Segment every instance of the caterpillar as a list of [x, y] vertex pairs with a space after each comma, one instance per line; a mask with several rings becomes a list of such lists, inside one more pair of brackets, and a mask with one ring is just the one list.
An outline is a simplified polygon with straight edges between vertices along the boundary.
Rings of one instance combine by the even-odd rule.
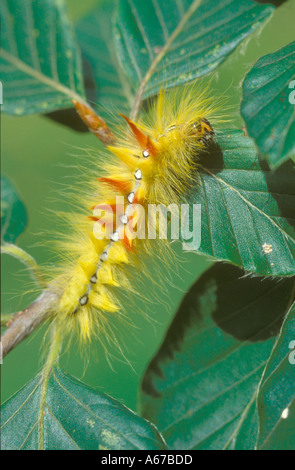
[[[195, 85], [166, 92], [162, 91], [154, 100], [145, 116], [135, 122], [121, 114], [122, 122], [126, 124], [118, 130], [115, 143], [107, 148], [108, 153], [104, 161], [104, 175], [93, 181], [88, 200], [83, 203], [88, 213], [70, 214], [72, 231], [67, 240], [60, 244], [64, 259], [59, 268], [62, 274], [55, 275], [54, 284], [62, 292], [54, 320], [60, 322], [65, 329], [77, 327], [82, 340], [90, 339], [93, 332], [100, 328], [105, 318], [118, 312], [121, 307], [116, 295], [116, 288], [131, 289], [128, 274], [129, 267], [137, 263], [139, 253], [148, 253], [155, 240], [149, 240], [145, 237], [134, 237], [134, 234], [142, 224], [147, 225], [148, 204], [160, 204], [168, 206], [172, 203], [179, 205], [192, 186], [197, 184], [197, 173], [199, 155], [214, 138], [213, 126], [216, 120], [216, 110], [209, 99], [202, 93], [198, 93]], [[136, 205], [144, 209], [138, 213], [133, 210]], [[99, 238], [96, 233], [95, 227], [103, 233]], [[156, 220], [149, 221], [155, 227], [159, 225]], [[168, 246], [170, 242], [160, 241]], [[115, 203], [120, 197], [120, 204]]]

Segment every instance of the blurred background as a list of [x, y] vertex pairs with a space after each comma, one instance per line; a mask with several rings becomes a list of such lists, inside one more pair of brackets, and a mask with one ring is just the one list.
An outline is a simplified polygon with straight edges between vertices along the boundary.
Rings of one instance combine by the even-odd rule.
[[[85, 165], [85, 148], [100, 149], [100, 143], [93, 135], [77, 133], [42, 116], [17, 117], [1, 115], [1, 132], [2, 171], [15, 185], [27, 208], [29, 219], [27, 230], [19, 239], [19, 245], [33, 256], [39, 264], [46, 265], [52, 263], [52, 256], [47, 245], [57, 224], [54, 212], [66, 209], [66, 203], [62, 194], [64, 184], [74, 186], [80, 174], [77, 168], [82, 156]], [[170, 273], [164, 274], [169, 280], [166, 291], [157, 294], [163, 301], [155, 299], [156, 295], [152, 294], [150, 304], [141, 299], [155, 289], [144, 276], [138, 297], [129, 300], [127, 310], [134, 323], [134, 327], [118, 327], [118, 341], [123, 354], [111, 347], [108, 359], [99, 341], [93, 341], [87, 355], [81, 355], [75, 343], [61, 357], [61, 366], [67, 371], [98, 390], [108, 394], [135, 410], [138, 388], [143, 372], [158, 348], [185, 292], [210, 265], [210, 261], [193, 253], [184, 252], [176, 244], [175, 248], [181, 262], [177, 272], [173, 266]], [[240, 84], [245, 74], [260, 56], [277, 50], [295, 39], [295, 0], [289, 0], [276, 11], [260, 32], [255, 32], [251, 38], [245, 41], [219, 69], [212, 83], [212, 94], [217, 97], [225, 93], [232, 108], [232, 125], [240, 128], [243, 124], [239, 116]], [[42, 327], [7, 356], [1, 368], [1, 399], [4, 401], [37, 374], [42, 365], [42, 343], [47, 327]], [[15, 312], [27, 306], [37, 295], [30, 279], [22, 265], [10, 257], [2, 255], [1, 263], [2, 313]], [[75, 22], [88, 13], [100, 0], [67, 0], [69, 14]], [[142, 311], [150, 317], [149, 322]]]

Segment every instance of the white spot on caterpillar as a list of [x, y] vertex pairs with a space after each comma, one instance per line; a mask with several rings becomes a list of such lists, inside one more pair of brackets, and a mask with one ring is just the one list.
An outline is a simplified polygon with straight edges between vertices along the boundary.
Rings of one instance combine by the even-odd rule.
[[134, 176], [136, 180], [141, 180], [142, 178], [142, 173], [140, 169], [139, 169], [135, 171]]
[[110, 239], [114, 242], [117, 242], [119, 239], [119, 233], [117, 232], [115, 232], [110, 235]]
[[85, 295], [81, 297], [79, 301], [81, 306], [83, 306], [87, 304], [88, 300], [88, 295]]
[[120, 222], [124, 225], [126, 225], [128, 222], [128, 216], [125, 214], [124, 214], [120, 216]]
[[100, 258], [100, 262], [101, 260], [102, 262], [107, 260], [108, 255], [106, 251], [105, 251], [101, 254]]
[[142, 154], [144, 158], [148, 158], [150, 155], [148, 151], [146, 150], [145, 149], [142, 153]]
[[281, 416], [282, 419], [287, 419], [289, 415], [289, 408], [285, 408], [282, 413]]
[[127, 197], [128, 202], [131, 204], [132, 204], [135, 196], [134, 192], [130, 192]]
[[262, 245], [263, 251], [264, 253], [268, 254], [272, 252], [273, 250], [272, 245], [270, 244], [265, 243]]

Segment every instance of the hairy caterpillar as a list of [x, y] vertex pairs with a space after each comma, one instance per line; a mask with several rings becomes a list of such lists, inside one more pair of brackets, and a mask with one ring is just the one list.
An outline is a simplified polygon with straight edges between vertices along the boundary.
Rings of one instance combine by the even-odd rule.
[[[147, 239], [135, 238], [131, 235], [141, 224], [141, 215], [133, 211], [134, 204], [140, 204], [146, 215], [149, 204], [161, 204], [168, 206], [172, 203], [180, 204], [190, 187], [196, 183], [198, 158], [202, 150], [214, 136], [213, 128], [215, 112], [213, 105], [201, 94], [197, 95], [195, 85], [167, 92], [161, 92], [152, 105], [150, 111], [144, 120], [134, 123], [125, 116], [121, 116], [127, 121], [127, 128], [122, 129], [114, 145], [108, 147], [109, 157], [104, 169], [106, 174], [94, 183], [89, 200], [84, 202], [89, 214], [71, 215], [73, 231], [68, 241], [61, 243], [65, 261], [61, 267], [62, 273], [56, 277], [54, 283], [62, 293], [55, 319], [67, 328], [76, 325], [83, 339], [87, 339], [105, 317], [121, 309], [115, 294], [115, 287], [130, 288], [128, 280], [128, 266], [135, 263], [139, 252], [148, 252], [150, 244]], [[104, 238], [97, 238], [92, 224], [100, 224], [104, 212]], [[121, 203], [116, 205], [116, 196], [121, 198]], [[152, 224], [157, 225], [157, 221], [153, 219]]]

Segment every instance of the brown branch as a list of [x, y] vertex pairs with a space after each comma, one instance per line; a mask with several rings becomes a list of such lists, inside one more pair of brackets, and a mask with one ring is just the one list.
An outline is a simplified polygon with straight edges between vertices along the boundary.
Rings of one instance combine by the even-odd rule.
[[1, 337], [2, 349], [2, 357], [4, 357], [23, 340], [27, 337], [42, 323], [49, 318], [58, 302], [59, 295], [51, 289], [45, 289], [42, 293], [30, 306], [14, 315], [7, 324], [8, 328]]
[[[50, 288], [44, 290], [40, 296], [28, 307], [12, 316], [7, 325], [8, 329], [3, 334], [1, 338], [2, 348], [2, 357], [4, 357], [22, 341], [26, 338], [42, 323], [49, 318], [58, 302], [60, 294]], [[91, 132], [102, 141], [104, 145], [109, 145], [115, 142], [115, 137], [104, 120], [93, 111], [91, 107], [84, 103], [73, 100], [73, 103], [81, 119], [88, 127]]]
[[93, 111], [91, 107], [77, 101], [73, 99], [73, 103], [79, 115], [82, 120], [93, 134], [102, 141], [103, 145], [110, 145], [114, 143], [116, 139], [114, 134], [113, 134], [108, 126], [104, 120]]

